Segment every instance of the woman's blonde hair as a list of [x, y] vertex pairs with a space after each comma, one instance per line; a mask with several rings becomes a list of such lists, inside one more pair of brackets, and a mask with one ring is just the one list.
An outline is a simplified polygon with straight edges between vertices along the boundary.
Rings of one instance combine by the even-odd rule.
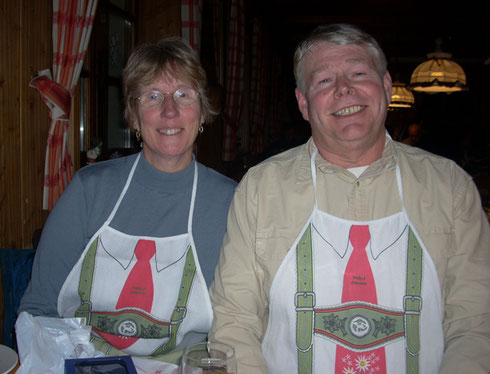
[[187, 82], [199, 93], [200, 100], [204, 118], [206, 123], [212, 121], [213, 117], [218, 114], [212, 105], [207, 92], [207, 84], [206, 73], [192, 47], [183, 39], [179, 37], [166, 37], [154, 43], [148, 43], [141, 45], [133, 50], [128, 60], [123, 72], [124, 116], [130, 125], [134, 120], [138, 104], [137, 98], [142, 94], [141, 90], [162, 76], [167, 76]]

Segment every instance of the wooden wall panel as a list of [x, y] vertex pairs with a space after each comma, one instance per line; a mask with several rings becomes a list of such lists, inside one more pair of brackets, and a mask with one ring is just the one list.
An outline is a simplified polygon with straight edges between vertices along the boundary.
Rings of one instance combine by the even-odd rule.
[[20, 1], [0, 1], [0, 87], [0, 247], [21, 248], [30, 246], [34, 229], [42, 227], [47, 215], [42, 209], [42, 197], [44, 153], [49, 125], [48, 110], [37, 91], [28, 87], [31, 76], [31, 69], [39, 70], [51, 67], [52, 54], [51, 49], [51, 32], [52, 4], [51, 0], [43, 0], [35, 1], [24, 0]]
[[45, 154], [47, 137], [50, 124], [48, 107], [42, 100], [38, 91], [28, 86], [31, 79], [31, 70], [40, 70], [51, 68], [52, 64], [52, 0], [44, 0], [38, 1], [22, 0], [23, 5], [21, 43], [22, 49], [19, 78], [21, 89], [20, 121], [21, 135], [22, 205], [22, 243], [24, 247], [31, 243], [34, 230], [42, 228], [47, 215], [47, 211], [42, 210], [42, 204]]
[[0, 238], [2, 247], [13, 247], [21, 244], [22, 228], [20, 220], [21, 210], [21, 196], [19, 192], [21, 187], [20, 164], [20, 124], [19, 117], [20, 113], [19, 106], [20, 100], [19, 67], [21, 24], [21, 16], [22, 2], [2, 1], [0, 5], [0, 92], [0, 214]]
[[180, 5], [181, 1], [179, 0], [167, 0], [163, 1], [159, 0], [141, 0], [137, 1], [138, 9], [137, 34], [136, 43], [156, 41], [164, 36], [171, 35], [181, 35]]

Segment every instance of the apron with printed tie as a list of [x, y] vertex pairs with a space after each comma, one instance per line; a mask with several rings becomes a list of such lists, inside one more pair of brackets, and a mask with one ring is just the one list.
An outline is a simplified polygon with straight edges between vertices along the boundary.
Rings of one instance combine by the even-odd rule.
[[91, 238], [78, 261], [65, 281], [58, 298], [58, 314], [63, 317], [85, 317], [92, 328], [95, 347], [109, 355], [114, 346], [118, 350], [131, 355], [148, 356], [156, 356], [172, 351], [181, 344], [189, 344], [202, 339], [210, 328], [213, 315], [207, 288], [199, 263], [192, 234], [192, 224], [198, 177], [197, 163], [195, 163], [192, 193], [188, 218], [188, 233], [169, 237], [154, 237], [129, 235], [112, 228], [110, 224], [118, 209], [128, 189], [141, 156], [141, 152], [136, 159], [117, 202], [107, 220]]
[[269, 374], [291, 373], [308, 374], [316, 373], [355, 374], [407, 374], [438, 373], [443, 353], [443, 340], [440, 287], [433, 261], [408, 217], [403, 202], [401, 174], [397, 164], [396, 175], [402, 211], [393, 215], [370, 221], [350, 221], [322, 212], [317, 206], [315, 151], [311, 159], [311, 169], [315, 195], [315, 201], [312, 214], [278, 269], [271, 286], [269, 320], [262, 346]]

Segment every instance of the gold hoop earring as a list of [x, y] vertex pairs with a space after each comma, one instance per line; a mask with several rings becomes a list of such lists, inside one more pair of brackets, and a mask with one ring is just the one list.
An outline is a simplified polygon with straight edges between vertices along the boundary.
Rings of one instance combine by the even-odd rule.
[[202, 124], [198, 129], [198, 131], [201, 135], [204, 131], [204, 128]]
[[135, 135], [136, 139], [140, 146], [141, 149], [143, 147], [143, 143], [141, 135], [141, 132], [138, 130], [136, 130]]

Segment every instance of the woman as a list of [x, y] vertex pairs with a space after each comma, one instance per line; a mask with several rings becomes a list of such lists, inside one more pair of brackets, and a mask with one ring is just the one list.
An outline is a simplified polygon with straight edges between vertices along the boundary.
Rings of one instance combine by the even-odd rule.
[[226, 226], [226, 216], [235, 186], [235, 182], [196, 162], [193, 156], [193, 144], [205, 121], [210, 119], [214, 112], [205, 91], [206, 75], [190, 46], [180, 38], [166, 38], [156, 43], [142, 46], [133, 51], [122, 74], [125, 100], [125, 117], [135, 130], [143, 151], [137, 154], [85, 167], [77, 173], [48, 218], [36, 254], [31, 282], [21, 302], [20, 310], [36, 315], [63, 317], [86, 317], [92, 327], [95, 348], [109, 355], [125, 353], [140, 356], [155, 356], [164, 355], [205, 338], [213, 317], [208, 292]]

